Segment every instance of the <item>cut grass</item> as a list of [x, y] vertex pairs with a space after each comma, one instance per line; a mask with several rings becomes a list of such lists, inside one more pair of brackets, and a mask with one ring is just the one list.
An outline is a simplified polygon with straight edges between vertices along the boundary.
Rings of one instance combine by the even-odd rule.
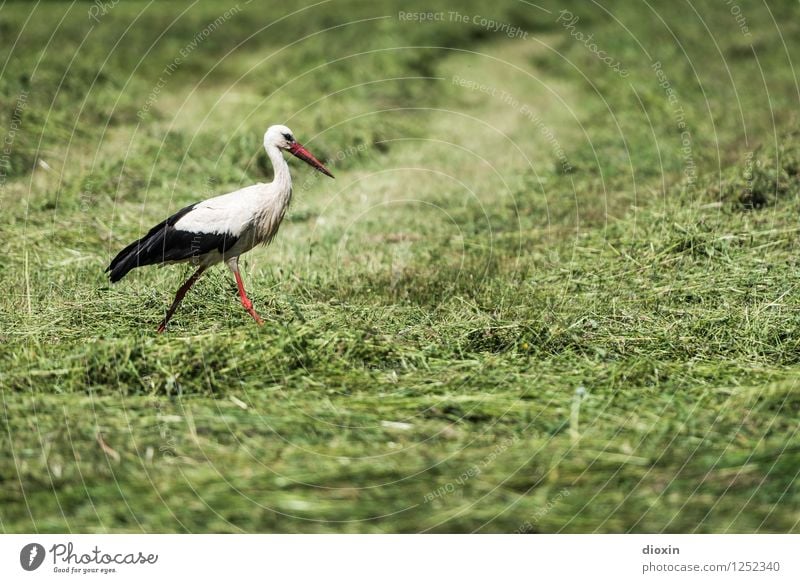
[[[26, 27], [0, 79], [5, 113], [23, 90], [29, 99], [14, 146], [14, 167], [0, 191], [4, 214], [0, 280], [8, 292], [0, 303], [0, 397], [2, 401], [0, 524], [5, 532], [445, 532], [796, 532], [798, 528], [798, 401], [797, 170], [795, 47], [780, 42], [800, 33], [786, 6], [739, 2], [756, 36], [748, 40], [718, 4], [695, 4], [698, 14], [687, 21], [685, 7], [574, 5], [579, 27], [631, 71], [623, 80], [557, 22], [560, 6], [544, 11], [514, 3], [462, 5], [458, 10], [521, 26], [529, 38], [509, 39], [468, 24], [402, 22], [391, 4], [328, 3], [265, 31], [246, 8], [202, 42], [170, 79], [144, 119], [136, 116], [165, 67], [223, 9], [217, 4], [194, 4], [158, 39], [185, 6], [120, 4], [102, 19], [71, 61], [86, 32], [84, 9], [52, 4]], [[169, 212], [197, 199], [270, 177], [258, 145], [266, 124], [281, 121], [332, 165], [337, 181], [321, 180], [292, 162], [296, 197], [276, 242], [244, 259], [252, 299], [269, 324], [257, 329], [236, 301], [234, 284], [222, 269], [212, 271], [191, 291], [165, 336], [153, 332], [184, 273], [181, 267], [141, 270], [113, 288], [101, 274], [111, 254]], [[691, 128], [691, 181], [674, 110], [651, 66], [659, 59]], [[2, 31], [20, 32], [30, 7], [12, 4], [0, 10]], [[339, 26], [294, 44], [308, 33]], [[122, 35], [127, 49], [110, 50]]]

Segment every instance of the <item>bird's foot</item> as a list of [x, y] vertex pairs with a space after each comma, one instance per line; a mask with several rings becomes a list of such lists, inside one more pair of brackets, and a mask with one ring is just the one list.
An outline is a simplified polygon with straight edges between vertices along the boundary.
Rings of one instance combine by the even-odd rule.
[[261, 318], [255, 310], [251, 300], [245, 296], [241, 298], [241, 302], [244, 308], [253, 318], [257, 324], [261, 325], [265, 324]]
[[259, 316], [255, 310], [251, 307], [252, 308], [247, 309], [248, 312], [253, 318], [258, 325], [263, 325], [264, 323], [260, 316]]

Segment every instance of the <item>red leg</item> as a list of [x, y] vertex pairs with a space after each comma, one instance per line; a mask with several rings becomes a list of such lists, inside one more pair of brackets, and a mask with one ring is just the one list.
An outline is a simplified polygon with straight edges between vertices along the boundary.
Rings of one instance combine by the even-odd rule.
[[237, 268], [233, 272], [237, 283], [242, 305], [245, 309], [254, 319], [259, 325], [263, 325], [263, 321], [254, 309], [251, 300], [247, 297], [242, 278]]
[[159, 326], [157, 330], [158, 333], [163, 333], [169, 321], [184, 297], [191, 287], [197, 281], [204, 271], [206, 267], [200, 267], [177, 291], [175, 298], [166, 315]]

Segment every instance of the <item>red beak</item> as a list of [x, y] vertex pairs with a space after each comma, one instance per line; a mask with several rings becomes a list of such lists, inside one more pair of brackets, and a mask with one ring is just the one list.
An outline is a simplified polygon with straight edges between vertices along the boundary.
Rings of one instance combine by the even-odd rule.
[[294, 142], [288, 149], [290, 153], [304, 161], [322, 173], [332, 178], [334, 178], [333, 174], [318, 160], [298, 142]]

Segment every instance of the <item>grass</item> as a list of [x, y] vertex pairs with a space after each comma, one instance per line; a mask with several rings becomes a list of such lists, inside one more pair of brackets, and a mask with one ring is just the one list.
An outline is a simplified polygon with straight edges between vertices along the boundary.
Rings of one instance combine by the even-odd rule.
[[[227, 10], [220, 3], [120, 3], [93, 22], [86, 17], [91, 3], [5, 4], [0, 14], [0, 56], [0, 127], [14, 142], [2, 161], [0, 298], [0, 529], [9, 532], [798, 532], [800, 311], [797, 265], [800, 159], [795, 39], [800, 31], [790, 3], [738, 2], [750, 34], [719, 1], [676, 5], [471, 3], [442, 7], [443, 21], [403, 21], [391, 3], [326, 2], [315, 7], [231, 5], [232, 14], [204, 37], [201, 32]], [[295, 198], [277, 240], [244, 256], [245, 281], [267, 325], [258, 329], [238, 304], [230, 274], [214, 269], [191, 292], [163, 337], [153, 332], [188, 268], [142, 269], [112, 288], [102, 272], [112, 254], [166, 214], [199, 199], [271, 177], [259, 144], [266, 125], [284, 122], [338, 175], [334, 183], [291, 161]], [[514, 38], [446, 16], [452, 10], [517, 26], [528, 35]], [[593, 33], [597, 48], [625, 66], [625, 78], [597, 57], [584, 38]], [[164, 70], [188, 46], [194, 46], [169, 75]], [[421, 2], [402, 11], [431, 11]]]

